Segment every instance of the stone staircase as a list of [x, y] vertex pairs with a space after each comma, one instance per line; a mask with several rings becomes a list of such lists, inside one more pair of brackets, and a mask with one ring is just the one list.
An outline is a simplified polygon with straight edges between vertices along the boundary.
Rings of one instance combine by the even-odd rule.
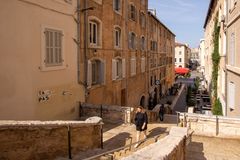
[[[134, 145], [131, 146], [123, 149], [121, 150], [108, 155], [103, 156], [95, 160], [117, 160], [130, 155], [139, 150], [156, 142], [160, 139], [168, 135], [168, 133], [165, 133], [161, 134], [161, 135], [149, 138], [148, 137], [145, 141], [141, 142], [137, 148], [134, 147]], [[124, 146], [127, 146], [131, 144], [132, 142], [132, 138], [128, 138], [127, 140], [126, 138], [126, 145]]]

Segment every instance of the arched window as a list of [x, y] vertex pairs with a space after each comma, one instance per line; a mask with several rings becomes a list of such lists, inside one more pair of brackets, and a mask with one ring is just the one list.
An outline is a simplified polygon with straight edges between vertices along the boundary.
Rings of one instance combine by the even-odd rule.
[[136, 49], [136, 36], [134, 32], [130, 32], [129, 35], [129, 49]]
[[114, 30], [114, 47], [117, 48], [121, 48], [121, 44], [122, 34], [120, 27], [115, 27]]
[[143, 37], [142, 35], [140, 43], [141, 45], [141, 50], [144, 51], [145, 49], [146, 43], [144, 35]]
[[89, 46], [92, 47], [100, 47], [102, 43], [102, 24], [100, 20], [98, 18], [90, 16], [89, 19], [89, 26], [88, 30], [89, 34], [88, 33], [89, 37], [88, 35], [89, 39]]

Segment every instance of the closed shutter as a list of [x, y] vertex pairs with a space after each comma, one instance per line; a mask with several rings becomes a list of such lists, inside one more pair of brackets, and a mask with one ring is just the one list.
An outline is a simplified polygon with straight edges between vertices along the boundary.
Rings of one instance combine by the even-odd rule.
[[90, 87], [91, 87], [92, 83], [92, 64], [90, 60], [88, 60], [88, 65], [87, 72], [88, 70], [87, 75], [87, 86]]
[[145, 57], [142, 57], [141, 60], [141, 71], [142, 73], [145, 72], [145, 65], [146, 65], [145, 61]]
[[230, 49], [230, 55], [231, 53], [230, 57], [231, 55], [230, 60], [230, 65], [234, 66], [235, 64], [235, 33], [233, 33], [231, 34]]
[[137, 35], [135, 35], [134, 42], [134, 49], [136, 49], [137, 51], [138, 47], [138, 40]]
[[125, 78], [126, 74], [126, 63], [125, 59], [122, 59], [122, 78]]
[[105, 84], [105, 66], [106, 62], [104, 59], [102, 62], [101, 60], [100, 67], [100, 75], [99, 84]]
[[136, 58], [134, 58], [133, 61], [133, 75], [136, 75]]
[[128, 43], [129, 49], [132, 49], [132, 45], [130, 44], [132, 44], [131, 37], [131, 32], [129, 32], [128, 39]]
[[116, 67], [117, 63], [116, 65], [116, 60], [114, 59], [112, 59], [112, 80], [116, 80], [117, 66]]
[[128, 18], [131, 19], [131, 4], [129, 4], [128, 7]]
[[231, 82], [230, 82], [228, 86], [228, 104], [229, 108], [234, 109], [235, 109], [235, 84]]

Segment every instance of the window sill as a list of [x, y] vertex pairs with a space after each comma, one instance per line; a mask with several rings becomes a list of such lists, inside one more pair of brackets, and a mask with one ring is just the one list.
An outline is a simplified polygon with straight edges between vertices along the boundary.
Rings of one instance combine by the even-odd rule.
[[39, 67], [40, 71], [50, 71], [63, 70], [67, 68], [69, 66], [67, 65], [63, 65], [61, 66], [55, 66], [51, 67], [41, 66]]
[[89, 48], [92, 49], [101, 49], [103, 47], [100, 45], [91, 45], [90, 43]]
[[229, 65], [226, 65], [227, 70], [231, 71], [237, 74], [240, 74], [240, 68], [238, 67], [233, 66]]
[[120, 47], [114, 46], [114, 49], [117, 50], [122, 50], [122, 47]]
[[104, 84], [95, 84], [90, 87], [87, 88], [90, 90], [91, 90], [99, 88], [104, 86]]
[[116, 14], [122, 16], [122, 12], [121, 14], [122, 10], [118, 11], [114, 9], [113, 9]]

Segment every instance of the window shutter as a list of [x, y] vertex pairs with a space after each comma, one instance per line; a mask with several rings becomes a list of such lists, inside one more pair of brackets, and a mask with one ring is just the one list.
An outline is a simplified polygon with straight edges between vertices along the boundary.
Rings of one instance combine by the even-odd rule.
[[122, 78], [125, 78], [126, 74], [126, 63], [125, 59], [122, 59]]
[[128, 7], [128, 18], [131, 19], [131, 4], [129, 4]]
[[231, 109], [235, 109], [235, 84], [231, 82], [230, 81], [228, 88], [228, 105]]
[[135, 21], [138, 22], [138, 12], [136, 6], [135, 7]]
[[138, 48], [138, 41], [137, 34], [134, 39], [134, 49], [137, 50]]
[[104, 59], [102, 62], [101, 60], [100, 67], [100, 77], [99, 81], [101, 81], [98, 83], [102, 84], [105, 84], [105, 65], [106, 61]]
[[145, 68], [146, 62], [145, 61], [145, 57], [142, 57], [141, 60], [141, 71], [142, 73], [145, 72]]
[[128, 39], [128, 43], [129, 49], [132, 49], [131, 44], [131, 32], [129, 32]]
[[116, 74], [117, 70], [116, 72], [117, 66], [116, 68], [117, 63], [116, 65], [116, 60], [114, 59], [112, 59], [112, 80], [116, 80]]
[[87, 72], [88, 70], [87, 75], [88, 73], [87, 78], [87, 86], [90, 88], [92, 84], [92, 64], [90, 60], [88, 60], [88, 65]]
[[133, 65], [133, 75], [136, 75], [136, 58], [134, 58], [132, 59]]

